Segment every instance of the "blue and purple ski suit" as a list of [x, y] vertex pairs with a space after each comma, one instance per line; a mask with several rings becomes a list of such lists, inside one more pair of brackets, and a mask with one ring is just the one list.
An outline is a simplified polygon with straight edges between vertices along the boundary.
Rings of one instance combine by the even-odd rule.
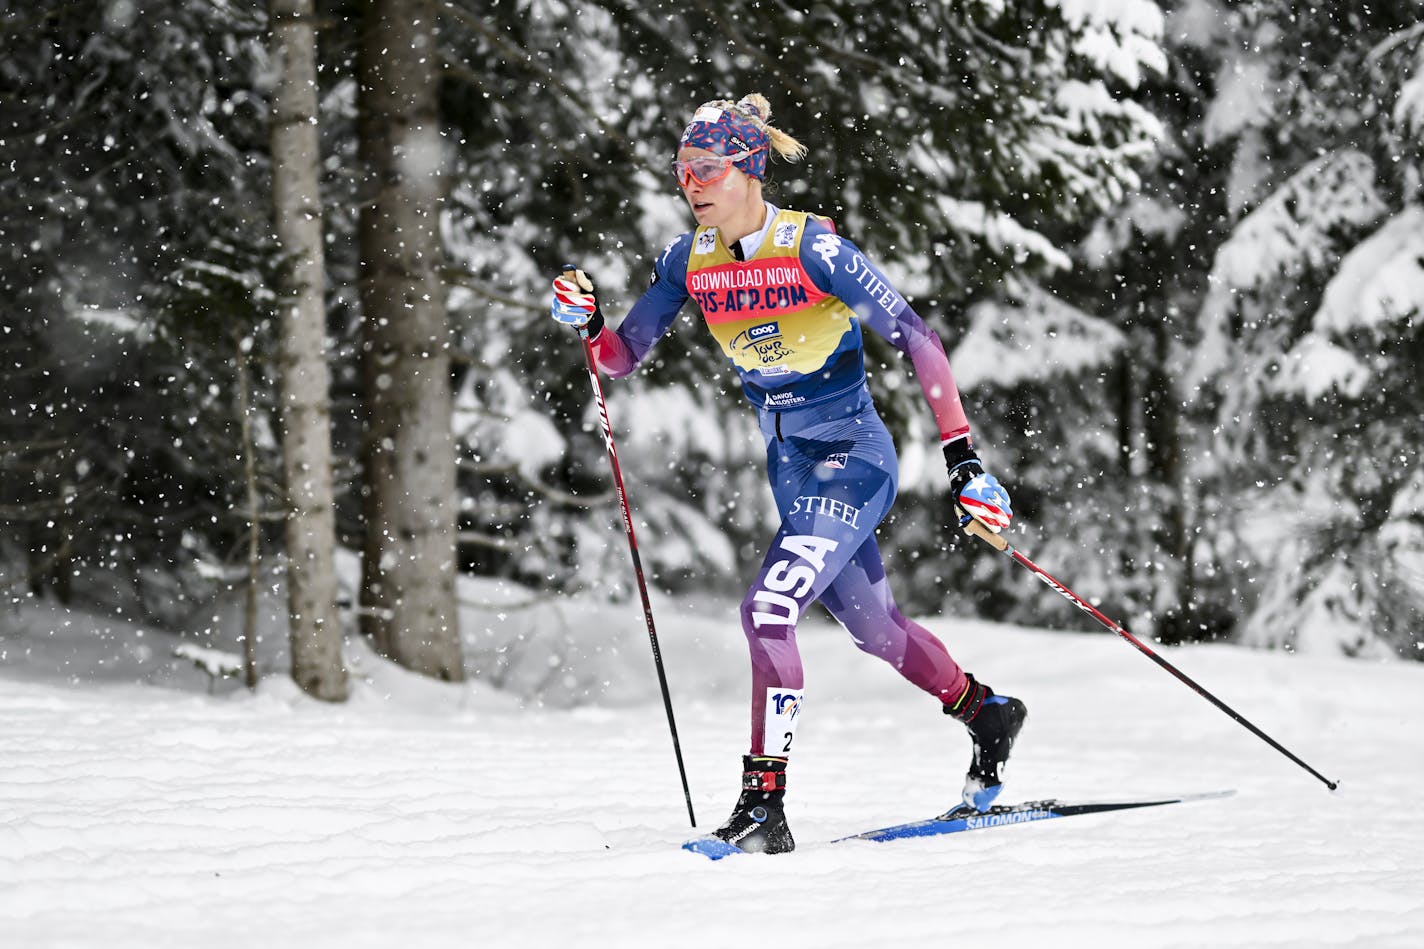
[[653, 282], [614, 333], [603, 329], [592, 342], [599, 369], [614, 379], [631, 373], [668, 329], [689, 295], [696, 300], [708, 327], [739, 374], [747, 399], [756, 407], [766, 447], [769, 479], [782, 522], [739, 610], [753, 665], [751, 755], [787, 756], [803, 701], [803, 670], [795, 636], [797, 620], [818, 599], [863, 650], [890, 662], [905, 678], [948, 705], [968, 684], [964, 673], [935, 636], [900, 613], [891, 594], [874, 532], [891, 508], [897, 489], [897, 460], [892, 440], [874, 405], [864, 372], [862, 324], [885, 338], [911, 359], [945, 442], [969, 436], [969, 428], [942, 342], [862, 253], [821, 218], [768, 205], [764, 228], [728, 248], [714, 227], [702, 227], [678, 237], [656, 258]]

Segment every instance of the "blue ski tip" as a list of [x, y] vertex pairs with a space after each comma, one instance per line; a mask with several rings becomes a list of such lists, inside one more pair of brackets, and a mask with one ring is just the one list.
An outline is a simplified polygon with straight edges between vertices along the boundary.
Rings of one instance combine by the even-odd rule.
[[713, 860], [718, 860], [731, 855], [746, 853], [743, 850], [714, 836], [707, 836], [688, 841], [682, 844], [682, 849], [699, 854]]

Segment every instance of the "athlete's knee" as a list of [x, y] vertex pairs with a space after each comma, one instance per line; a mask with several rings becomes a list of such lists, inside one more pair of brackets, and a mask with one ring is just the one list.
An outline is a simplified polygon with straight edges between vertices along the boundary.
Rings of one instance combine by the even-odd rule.
[[856, 646], [863, 652], [890, 661], [896, 661], [904, 654], [904, 636], [901, 630], [882, 616], [873, 622], [869, 617], [861, 616], [859, 622], [849, 623], [842, 621]]
[[827, 604], [834, 619], [846, 630], [857, 647], [864, 652], [895, 663], [903, 655], [905, 639], [904, 632], [878, 600], [867, 598], [856, 598], [849, 601], [839, 600], [833, 605]]

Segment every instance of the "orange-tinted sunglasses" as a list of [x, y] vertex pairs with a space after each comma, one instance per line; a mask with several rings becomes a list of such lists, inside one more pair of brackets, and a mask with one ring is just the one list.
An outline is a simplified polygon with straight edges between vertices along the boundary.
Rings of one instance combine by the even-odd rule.
[[680, 185], [685, 188], [694, 180], [704, 187], [712, 184], [727, 176], [736, 162], [743, 160], [756, 152], [762, 150], [762, 146], [755, 149], [746, 150], [727, 156], [702, 156], [684, 161], [676, 160], [672, 161], [672, 170]]

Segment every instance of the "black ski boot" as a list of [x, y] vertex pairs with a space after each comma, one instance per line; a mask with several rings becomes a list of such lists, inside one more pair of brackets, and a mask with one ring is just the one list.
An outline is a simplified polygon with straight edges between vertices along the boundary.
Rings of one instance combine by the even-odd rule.
[[785, 794], [787, 758], [744, 756], [743, 789], [732, 814], [713, 836], [746, 852], [775, 854], [794, 850], [795, 844], [784, 814], [783, 799]]
[[977, 811], [987, 811], [1002, 790], [1002, 770], [1009, 757], [1013, 744], [1027, 717], [1026, 705], [1018, 699], [994, 694], [992, 689], [978, 682], [969, 674], [967, 688], [954, 704], [945, 706], [943, 711], [964, 723], [968, 728], [973, 744], [972, 756], [962, 795], [964, 803]]

